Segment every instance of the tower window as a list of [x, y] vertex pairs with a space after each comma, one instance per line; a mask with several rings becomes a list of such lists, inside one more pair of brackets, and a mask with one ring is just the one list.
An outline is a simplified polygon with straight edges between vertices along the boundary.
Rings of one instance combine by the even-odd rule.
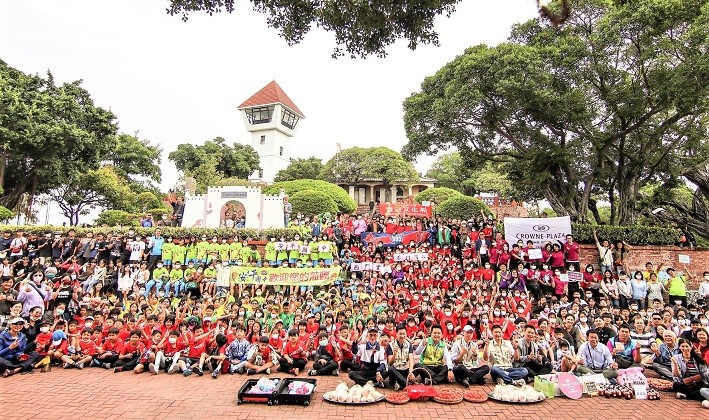
[[299, 117], [297, 115], [283, 107], [282, 110], [282, 118], [281, 123], [285, 126], [291, 129], [294, 129], [299, 121]]
[[258, 178], [261, 179], [263, 178], [264, 174], [264, 172], [262, 168], [259, 168], [258, 171]]
[[266, 140], [266, 136], [265, 135], [261, 135], [260, 138], [260, 143], [261, 145], [265, 144]]
[[258, 124], [267, 123], [271, 121], [273, 113], [275, 106], [267, 106], [263, 107], [252, 108], [245, 110], [248, 120], [250, 124]]
[[283, 147], [280, 147], [279, 150], [279, 155], [282, 156], [283, 156], [284, 151]]

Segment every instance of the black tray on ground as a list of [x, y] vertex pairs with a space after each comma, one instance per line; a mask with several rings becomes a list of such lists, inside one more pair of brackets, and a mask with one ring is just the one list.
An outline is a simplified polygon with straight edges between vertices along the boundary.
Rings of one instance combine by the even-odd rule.
[[[299, 378], [287, 378], [282, 380], [274, 396], [275, 403], [281, 405], [300, 405], [309, 406], [312, 397], [315, 393], [315, 389], [317, 385], [317, 379], [307, 378]], [[312, 384], [314, 386], [313, 391], [309, 394], [303, 395], [289, 394], [288, 385], [297, 381], [304, 382]]]
[[[242, 403], [259, 403], [271, 405], [274, 403], [274, 396], [275, 392], [261, 394], [259, 393], [247, 393], [251, 388], [255, 386], [259, 379], [248, 379], [240, 388], [237, 394], [237, 398], [236, 403], [238, 405]], [[270, 380], [279, 379], [279, 385], [281, 385], [283, 381], [281, 378], [269, 378]]]

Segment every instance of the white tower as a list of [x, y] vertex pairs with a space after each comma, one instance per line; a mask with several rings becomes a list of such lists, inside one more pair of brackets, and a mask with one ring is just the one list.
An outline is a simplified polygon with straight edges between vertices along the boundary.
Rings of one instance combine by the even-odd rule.
[[305, 117], [294, 103], [274, 80], [241, 104], [238, 108], [242, 113], [247, 131], [252, 133], [251, 145], [256, 151], [260, 158], [260, 169], [252, 173], [251, 180], [272, 183], [276, 174], [281, 170], [286, 168], [290, 162], [289, 145], [289, 139], [295, 135], [298, 122]]

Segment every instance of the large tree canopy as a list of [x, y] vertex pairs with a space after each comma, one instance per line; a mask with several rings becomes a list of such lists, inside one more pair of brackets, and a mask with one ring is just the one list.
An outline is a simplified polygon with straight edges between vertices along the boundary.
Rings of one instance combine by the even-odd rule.
[[284, 169], [279, 171], [276, 175], [274, 179], [275, 182], [303, 179], [319, 179], [324, 166], [320, 158], [311, 157], [306, 159], [298, 158], [292, 158], [288, 166]]
[[482, 45], [472, 47], [423, 82], [421, 90], [405, 100], [405, 126], [409, 140], [402, 153], [409, 158], [455, 146], [466, 160], [484, 159], [504, 163], [515, 186], [547, 199], [558, 214], [568, 214], [583, 222], [589, 209], [597, 217], [596, 200], [610, 202], [611, 224], [628, 224], [636, 221], [643, 209], [639, 207], [640, 189], [650, 183], [677, 184], [690, 168], [705, 169], [707, 160], [706, 124], [709, 87], [709, 59], [706, 53], [709, 46], [709, 7], [706, 0], [639, 0], [615, 5], [609, 0], [578, 0], [565, 26], [557, 28], [535, 19], [514, 27], [509, 42], [493, 47]]
[[355, 184], [367, 180], [381, 180], [385, 186], [390, 186], [397, 182], [409, 183], [419, 180], [419, 175], [411, 164], [404, 159], [400, 153], [385, 147], [373, 147], [369, 148], [353, 147], [340, 151], [324, 165], [321, 177], [335, 183], [342, 183]]
[[56, 85], [50, 72], [45, 79], [37, 75], [27, 75], [0, 60], [0, 186], [6, 192], [0, 199], [0, 204], [11, 209], [15, 208], [25, 194], [29, 195], [31, 204], [32, 198], [62, 185], [68, 179], [98, 168], [105, 157], [115, 148], [117, 128], [114, 115], [108, 110], [95, 106], [89, 93], [81, 87], [81, 81]]
[[194, 146], [190, 144], [180, 144], [176, 150], [169, 153], [168, 159], [174, 162], [178, 170], [182, 171], [191, 176], [198, 174], [200, 167], [209, 167], [212, 163], [216, 165], [214, 169], [223, 177], [245, 179], [249, 177], [259, 166], [259, 155], [251, 146], [235, 143], [231, 146], [227, 144], [224, 138], [217, 136], [214, 140], [206, 142], [202, 145]]

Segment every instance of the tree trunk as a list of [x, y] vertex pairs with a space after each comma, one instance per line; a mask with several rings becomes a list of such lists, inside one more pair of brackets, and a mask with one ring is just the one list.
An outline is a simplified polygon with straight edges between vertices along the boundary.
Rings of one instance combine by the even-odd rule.
[[5, 173], [7, 163], [7, 159], [8, 151], [3, 148], [4, 149], [0, 149], [0, 188], [4, 189], [4, 185]]

